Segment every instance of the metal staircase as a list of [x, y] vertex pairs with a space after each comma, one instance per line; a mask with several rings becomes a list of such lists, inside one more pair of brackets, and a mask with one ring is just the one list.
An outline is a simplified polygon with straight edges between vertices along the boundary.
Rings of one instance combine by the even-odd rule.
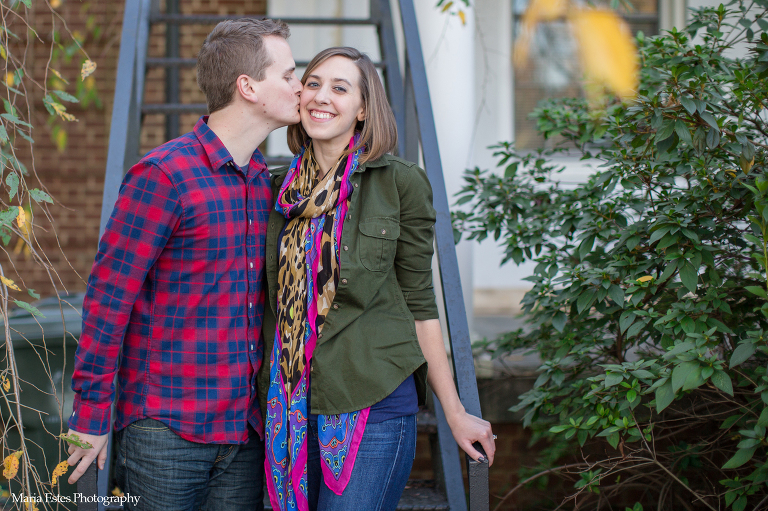
[[[441, 288], [451, 291], [443, 296], [455, 378], [461, 400], [468, 412], [481, 417], [476, 380], [446, 191], [413, 0], [370, 0], [370, 17], [365, 19], [325, 18], [281, 18], [290, 25], [372, 26], [376, 28], [382, 59], [375, 64], [382, 70], [388, 95], [397, 121], [400, 155], [411, 161], [423, 161], [432, 185], [437, 216], [435, 238]], [[166, 0], [166, 13], [159, 13], [158, 0], [126, 0], [122, 31], [101, 216], [100, 237], [112, 210], [124, 172], [140, 159], [140, 144], [143, 121], [147, 114], [165, 115], [165, 139], [171, 139], [180, 135], [180, 116], [184, 114], [206, 114], [206, 104], [180, 103], [180, 70], [195, 67], [195, 59], [180, 58], [180, 25], [209, 25], [243, 16], [179, 14], [179, 0]], [[435, 481], [411, 481], [398, 506], [398, 510], [488, 511], [488, 466], [465, 457], [469, 482], [469, 497], [465, 492], [459, 453], [439, 403], [433, 396], [431, 409], [418, 415], [419, 431], [429, 434]], [[99, 471], [93, 464], [78, 483], [78, 492], [87, 495], [108, 495], [112, 452], [110, 448], [105, 471]], [[158, 67], [165, 68], [165, 103], [144, 103], [145, 78], [148, 71]], [[165, 24], [165, 58], [147, 58], [151, 26]], [[395, 31], [396, 23], [401, 26], [405, 48], [405, 61], [401, 67]], [[82, 511], [121, 509], [94, 503], [83, 503], [78, 507]], [[289, 160], [289, 156], [266, 158], [269, 165], [282, 164]], [[400, 20], [393, 19], [391, 2], [399, 2]], [[307, 62], [297, 62], [297, 67], [305, 67]]]

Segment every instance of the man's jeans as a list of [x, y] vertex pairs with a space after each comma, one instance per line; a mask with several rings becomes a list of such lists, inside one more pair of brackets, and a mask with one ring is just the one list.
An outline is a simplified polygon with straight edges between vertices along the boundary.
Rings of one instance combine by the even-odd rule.
[[263, 484], [264, 446], [257, 434], [249, 427], [249, 441], [246, 445], [199, 444], [182, 439], [161, 422], [153, 419], [143, 419], [133, 423], [117, 433], [116, 438], [118, 448], [116, 478], [119, 486], [128, 496], [139, 497], [138, 504], [134, 500], [126, 506], [126, 511], [206, 511], [223, 510], [230, 511], [263, 511]]
[[327, 487], [323, 480], [317, 436], [317, 420], [310, 420], [308, 431], [308, 493], [310, 510], [325, 511], [391, 511], [395, 510], [409, 477], [415, 455], [416, 439], [416, 414], [374, 423], [367, 424], [359, 448], [349, 483], [340, 497]]

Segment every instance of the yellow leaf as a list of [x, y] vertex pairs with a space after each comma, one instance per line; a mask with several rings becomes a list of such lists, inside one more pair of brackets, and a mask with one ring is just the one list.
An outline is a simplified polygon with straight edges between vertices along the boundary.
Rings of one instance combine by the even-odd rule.
[[83, 63], [81, 71], [81, 76], [82, 80], [89, 76], [96, 70], [97, 64], [89, 59]]
[[2, 382], [2, 386], [3, 388], [6, 393], [10, 392], [11, 387], [11, 383], [9, 379], [7, 377], [3, 377]]
[[26, 507], [27, 511], [39, 511], [39, 509], [34, 501], [27, 501], [26, 503]]
[[444, 5], [441, 11], [442, 12], [446, 12], [454, 3], [453, 1], [449, 1], [448, 3]]
[[458, 13], [459, 18], [461, 19], [462, 25], [466, 25], [466, 15], [464, 11], [463, 10], [459, 10]]
[[18, 210], [18, 214], [16, 218], [17, 226], [21, 229], [25, 228], [26, 224], [26, 215], [25, 210], [21, 207], [19, 205]]
[[50, 6], [54, 9], [58, 9], [61, 5], [62, 4], [62, 0], [50, 0]]
[[17, 291], [21, 291], [21, 290], [14, 282], [14, 281], [3, 276], [0, 276], [0, 280], [4, 285], [13, 290]]
[[637, 53], [628, 25], [616, 14], [612, 11], [600, 9], [577, 9], [570, 16], [584, 72], [588, 81], [605, 88], [623, 98], [629, 98], [635, 95], [638, 84], [638, 75], [639, 69]]
[[649, 281], [653, 279], [653, 277], [649, 275], [646, 275], [644, 276], [637, 279], [636, 278], [637, 282], [641, 282], [641, 283]]
[[521, 67], [526, 61], [532, 37], [538, 23], [545, 21], [551, 21], [565, 16], [568, 8], [568, 0], [531, 0], [521, 20], [521, 29], [520, 34], [515, 42], [513, 56], [513, 61], [517, 67]]
[[66, 460], [61, 462], [57, 465], [53, 471], [51, 484], [56, 485], [59, 477], [64, 475], [67, 473], [69, 466], [68, 462]]
[[57, 78], [61, 80], [66, 84], [70, 83], [60, 74], [60, 72], [52, 68], [50, 68], [50, 70]]
[[18, 471], [19, 465], [19, 459], [23, 451], [17, 451], [17, 452], [7, 456], [3, 462], [4, 471], [3, 469], [3, 476], [7, 479], [11, 479], [15, 477]]
[[1, 57], [5, 60], [7, 60], [7, 52], [5, 47], [1, 45], [0, 46], [0, 57]]
[[13, 87], [15, 83], [15, 77], [13, 73], [7, 71], [6, 75], [5, 82], [8, 87]]
[[111, 492], [111, 494], [117, 497], [124, 497], [124, 493], [120, 488], [116, 486]]
[[53, 137], [59, 152], [64, 152], [67, 146], [68, 136], [66, 130], [60, 128], [54, 131], [54, 135]]

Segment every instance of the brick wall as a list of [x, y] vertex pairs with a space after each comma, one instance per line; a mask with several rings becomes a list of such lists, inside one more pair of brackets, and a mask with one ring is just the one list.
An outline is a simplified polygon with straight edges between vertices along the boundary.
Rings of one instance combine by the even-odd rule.
[[[83, 46], [99, 67], [91, 80], [101, 104], [67, 106], [80, 121], [66, 124], [68, 138], [65, 150], [60, 151], [52, 138], [52, 127], [47, 124], [49, 116], [42, 103], [42, 92], [27, 79], [25, 84], [33, 104], [31, 115], [34, 126], [34, 168], [39, 181], [57, 201], [46, 216], [38, 207], [34, 211], [35, 237], [49, 262], [53, 284], [46, 270], [21, 253], [12, 253], [17, 241], [13, 239], [8, 248], [11, 268], [5, 268], [6, 274], [44, 295], [52, 294], [56, 290], [83, 291], [96, 252], [102, 194], [123, 13], [123, 1], [65, 0], [57, 10], [72, 32], [83, 36]], [[29, 41], [26, 63], [33, 79], [42, 85], [49, 56], [53, 28], [62, 31], [62, 21], [53, 18], [41, 2], [32, 2], [36, 8], [28, 18], [40, 37]], [[266, 0], [187, 0], [180, 2], [183, 13], [208, 14], [262, 14], [266, 12]], [[181, 57], [194, 57], [211, 26], [181, 26]], [[165, 141], [163, 117], [147, 116], [142, 136], [142, 149], [146, 151]], [[69, 62], [62, 60], [50, 64], [70, 82], [65, 91], [75, 94], [82, 58], [76, 54]], [[163, 102], [165, 71], [156, 69], [147, 73], [146, 102]], [[182, 102], [205, 102], [197, 87], [194, 69], [182, 70]], [[152, 26], [149, 56], [165, 56], [165, 26]], [[197, 119], [197, 115], [186, 115], [181, 118], [182, 132], [189, 130]], [[9, 17], [10, 29], [24, 38], [26, 31], [19, 21]], [[32, 170], [32, 156], [24, 156], [23, 161]], [[37, 178], [31, 177], [30, 187], [41, 187]], [[30, 153], [23, 146], [20, 153]], [[16, 47], [26, 43], [25, 38]]]

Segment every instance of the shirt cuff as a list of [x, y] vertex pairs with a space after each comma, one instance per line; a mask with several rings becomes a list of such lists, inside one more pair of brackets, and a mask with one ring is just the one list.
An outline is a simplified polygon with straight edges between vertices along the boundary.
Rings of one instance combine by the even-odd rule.
[[73, 413], [69, 419], [68, 424], [69, 429], [74, 430], [79, 433], [83, 433], [87, 434], [100, 436], [108, 433], [111, 425], [111, 403], [105, 407], [101, 406], [94, 406], [84, 403], [79, 396], [76, 396], [73, 406]]
[[421, 290], [409, 292], [406, 297], [407, 306], [415, 320], [423, 320], [438, 319], [439, 315], [437, 306], [435, 300], [435, 295], [432, 288], [429, 288]]

